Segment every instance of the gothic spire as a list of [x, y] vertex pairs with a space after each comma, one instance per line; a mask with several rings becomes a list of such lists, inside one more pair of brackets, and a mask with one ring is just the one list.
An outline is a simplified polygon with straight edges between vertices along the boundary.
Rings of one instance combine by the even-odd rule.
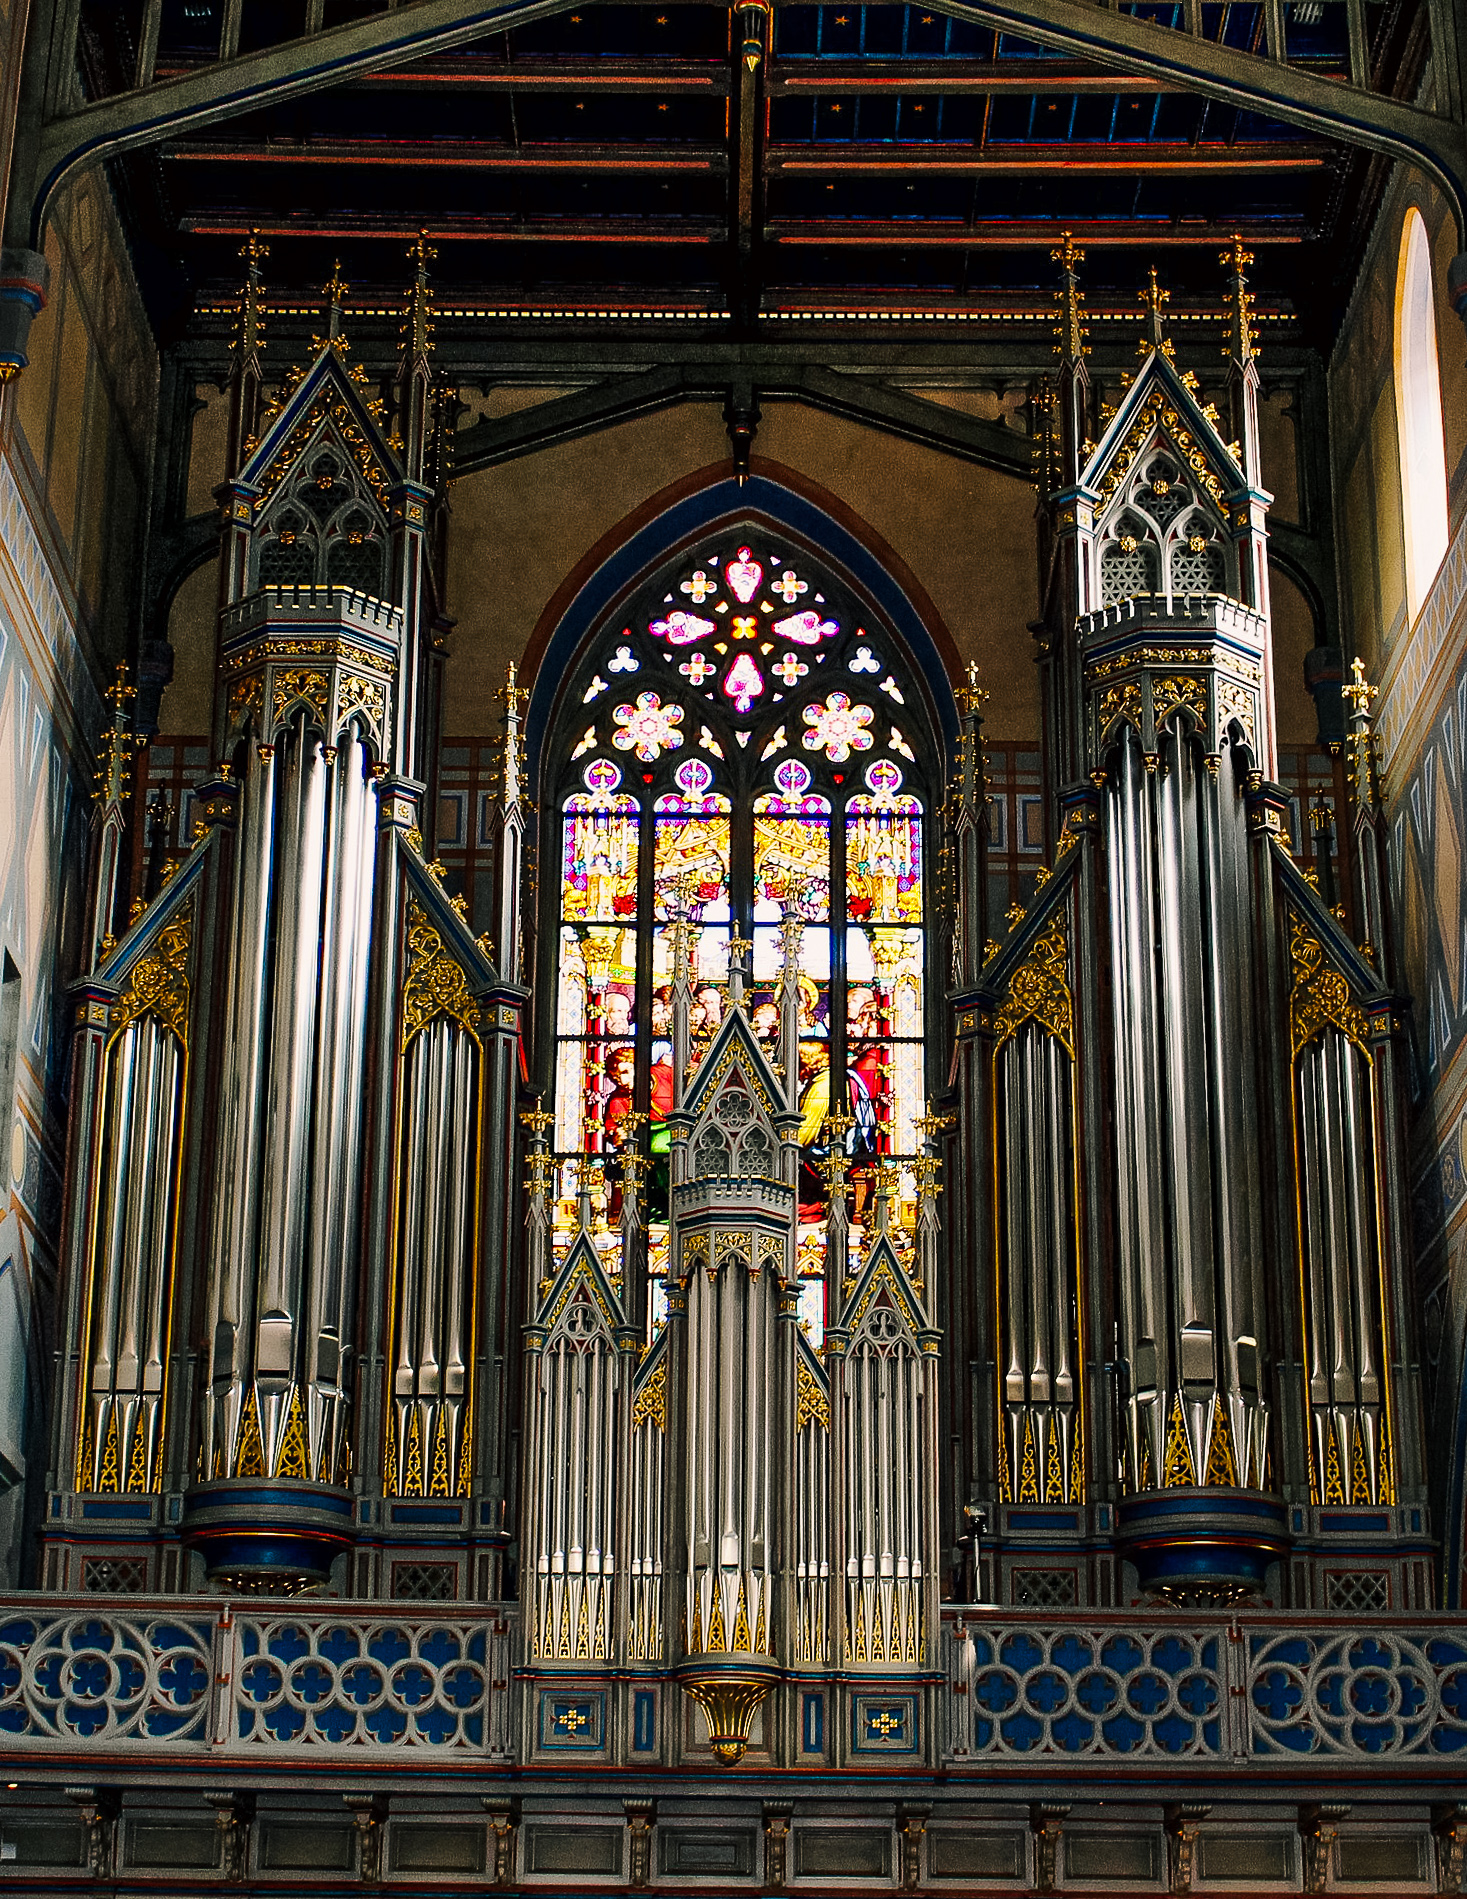
[[264, 348], [264, 281], [261, 266], [270, 249], [261, 241], [258, 230], [253, 229], [239, 255], [246, 263], [245, 281], [240, 292], [239, 331], [231, 346], [236, 356], [231, 379], [229, 467], [233, 471], [244, 460], [257, 427], [260, 404], [261, 372], [260, 358]]
[[432, 419], [432, 377], [428, 359], [432, 348], [432, 295], [429, 285], [429, 265], [438, 253], [428, 242], [426, 231], [421, 229], [406, 255], [414, 270], [407, 296], [403, 329], [403, 350], [398, 373], [398, 419], [405, 469], [412, 480], [423, 481], [428, 459], [428, 437]]
[[1253, 312], [1254, 298], [1248, 291], [1244, 268], [1253, 262], [1253, 254], [1244, 248], [1239, 235], [1233, 235], [1230, 249], [1220, 254], [1219, 262], [1226, 273], [1226, 295], [1228, 338], [1223, 353], [1228, 365], [1229, 438], [1238, 445], [1243, 472], [1251, 487], [1261, 487], [1261, 475], [1257, 412], [1258, 378]]
[[1149, 267], [1147, 285], [1139, 293], [1139, 301], [1145, 311], [1143, 339], [1137, 351], [1144, 359], [1148, 354], [1159, 352], [1170, 361], [1174, 358], [1173, 346], [1164, 333], [1162, 321], [1162, 308], [1170, 299], [1170, 293], [1159, 285], [1157, 268], [1153, 265]]
[[1060, 266], [1060, 287], [1056, 294], [1060, 315], [1056, 347], [1060, 362], [1058, 398], [1059, 416], [1059, 485], [1065, 489], [1077, 483], [1086, 458], [1090, 385], [1084, 359], [1089, 352], [1083, 307], [1084, 297], [1078, 286], [1077, 265], [1083, 262], [1085, 253], [1073, 243], [1071, 232], [1064, 231], [1060, 247], [1051, 252], [1052, 259]]
[[1060, 308], [1057, 349], [1063, 366], [1077, 365], [1089, 352], [1083, 307], [1084, 297], [1078, 286], [1076, 266], [1085, 260], [1085, 252], [1074, 244], [1071, 231], [1061, 233], [1061, 245], [1050, 253], [1052, 260], [1061, 266], [1060, 287], [1055, 296]]
[[348, 345], [342, 330], [342, 313], [344, 301], [349, 287], [342, 277], [340, 259], [334, 262], [332, 276], [323, 288], [323, 293], [327, 299], [327, 330], [325, 342], [343, 352]]

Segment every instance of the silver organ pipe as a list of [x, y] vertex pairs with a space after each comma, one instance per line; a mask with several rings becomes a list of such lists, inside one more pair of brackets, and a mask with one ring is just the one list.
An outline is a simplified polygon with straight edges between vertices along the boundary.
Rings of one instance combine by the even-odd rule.
[[187, 1085], [191, 997], [189, 970], [193, 909], [188, 906], [161, 923], [133, 965], [127, 986], [110, 1011], [111, 1029], [103, 1060], [94, 1160], [99, 1189], [83, 1331], [86, 1352], [75, 1482], [84, 1491], [150, 1492], [162, 1487], [164, 1419]]
[[1254, 1144], [1251, 1020], [1242, 986], [1224, 975], [1224, 959], [1245, 926], [1244, 822], [1233, 748], [1226, 747], [1215, 769], [1201, 770], [1201, 747], [1174, 724], [1159, 734], [1159, 762], [1144, 758], [1135, 732], [1126, 729], [1104, 799], [1111, 874], [1111, 940], [1114, 969], [1114, 1064], [1120, 1098], [1116, 1120], [1121, 1352], [1125, 1365], [1126, 1483], [1135, 1492], [1188, 1484], [1263, 1487], [1267, 1461], [1267, 1411], [1258, 1387], [1258, 1177], [1245, 1160]]
[[471, 1481], [472, 1376], [477, 1277], [478, 1171], [482, 1124], [483, 1050], [473, 1030], [451, 1016], [436, 1013], [414, 1034], [404, 1053], [399, 1148], [400, 1228], [396, 1266], [391, 1415], [388, 1438], [388, 1483], [400, 1495], [464, 1495]]
[[530, 1531], [535, 1580], [534, 1651], [546, 1659], [607, 1661], [615, 1655], [618, 1492], [614, 1466], [592, 1448], [619, 1444], [623, 1426], [623, 1356], [595, 1291], [573, 1275], [566, 1281], [567, 1295], [543, 1342], [534, 1349], [532, 1441], [540, 1456], [535, 1506]]
[[215, 1205], [215, 1249], [209, 1292], [213, 1363], [203, 1467], [213, 1477], [278, 1477], [343, 1483], [350, 1456], [344, 1363], [361, 1191], [361, 1147], [376, 793], [361, 735], [350, 725], [329, 754], [304, 707], [296, 708], [272, 745], [246, 747], [235, 896], [236, 952], [225, 1030], [224, 1158]]

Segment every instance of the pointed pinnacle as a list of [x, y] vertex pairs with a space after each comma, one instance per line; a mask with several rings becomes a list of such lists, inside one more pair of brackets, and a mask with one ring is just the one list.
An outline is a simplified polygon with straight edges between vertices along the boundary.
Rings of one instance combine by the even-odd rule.
[[1159, 285], [1157, 269], [1153, 264], [1149, 267], [1147, 286], [1140, 291], [1138, 299], [1146, 312], [1146, 330], [1138, 352], [1143, 357], [1150, 352], [1161, 352], [1171, 361], [1174, 349], [1163, 333], [1161, 317], [1162, 306], [1170, 300], [1170, 293]]

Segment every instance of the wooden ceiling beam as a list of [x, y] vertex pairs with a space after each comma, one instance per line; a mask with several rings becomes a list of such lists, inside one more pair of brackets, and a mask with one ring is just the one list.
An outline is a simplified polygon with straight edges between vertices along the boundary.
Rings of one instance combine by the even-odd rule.
[[1335, 149], [1322, 144], [1296, 142], [1189, 145], [1181, 142], [1054, 142], [1020, 141], [990, 144], [980, 149], [955, 143], [903, 142], [897, 146], [858, 142], [836, 147], [823, 141], [818, 144], [770, 146], [766, 161], [770, 175], [801, 176], [906, 174], [971, 176], [1040, 171], [1057, 175], [1081, 173], [1221, 174], [1318, 170], [1336, 163]]
[[722, 219], [548, 218], [511, 219], [471, 218], [433, 220], [430, 216], [401, 220], [365, 216], [300, 220], [197, 214], [179, 219], [179, 230], [190, 235], [241, 241], [254, 232], [266, 240], [338, 241], [383, 240], [410, 242], [423, 233], [430, 242], [492, 242], [496, 244], [598, 244], [648, 246], [707, 246], [726, 241], [727, 229]]
[[1154, 254], [1177, 248], [1217, 248], [1237, 233], [1248, 246], [1298, 246], [1319, 234], [1301, 221], [1175, 224], [1158, 220], [1077, 221], [1072, 219], [999, 220], [970, 224], [919, 219], [830, 221], [775, 218], [766, 223], [765, 240], [780, 247], [994, 250], [1045, 249], [1057, 245], [1064, 230], [1089, 251], [1111, 248], [1142, 249]]
[[160, 156], [167, 161], [247, 166], [252, 165], [300, 165], [533, 172], [624, 173], [641, 172], [723, 174], [728, 168], [727, 152], [720, 146], [619, 143], [596, 144], [546, 143], [515, 147], [465, 141], [421, 142], [396, 139], [312, 140], [304, 141], [182, 141], [165, 146]]

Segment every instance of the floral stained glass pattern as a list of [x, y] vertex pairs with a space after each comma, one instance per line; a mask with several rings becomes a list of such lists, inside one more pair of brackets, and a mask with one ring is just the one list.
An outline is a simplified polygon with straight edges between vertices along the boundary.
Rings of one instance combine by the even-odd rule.
[[874, 715], [870, 707], [853, 703], [845, 692], [836, 691], [830, 694], [824, 704], [811, 704], [804, 709], [804, 721], [807, 729], [803, 737], [803, 745], [810, 751], [823, 750], [831, 763], [843, 763], [853, 751], [867, 752], [873, 744], [873, 735], [869, 729]]

